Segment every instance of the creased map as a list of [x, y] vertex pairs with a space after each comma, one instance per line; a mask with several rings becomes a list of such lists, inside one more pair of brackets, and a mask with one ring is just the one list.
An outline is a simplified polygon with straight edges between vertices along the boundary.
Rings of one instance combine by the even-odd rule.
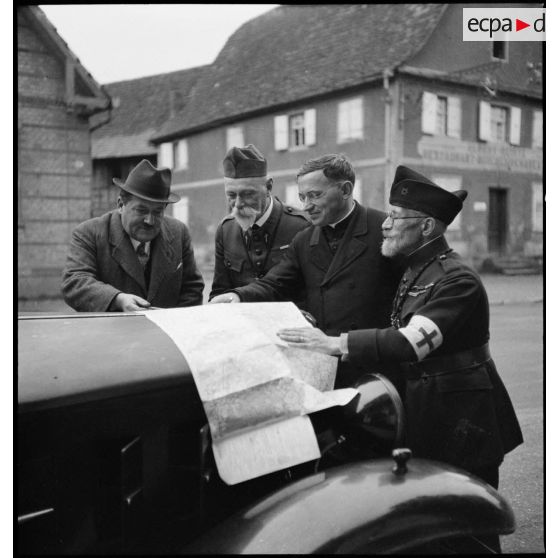
[[212, 436], [214, 456], [220, 476], [227, 484], [234, 484], [319, 457], [319, 447], [308, 414], [337, 405], [345, 405], [358, 393], [352, 388], [333, 390], [338, 359], [323, 354], [290, 347], [275, 335], [283, 327], [311, 327], [293, 303], [246, 303], [209, 305], [187, 308], [146, 311], [146, 316], [170, 336], [188, 362], [207, 416]]

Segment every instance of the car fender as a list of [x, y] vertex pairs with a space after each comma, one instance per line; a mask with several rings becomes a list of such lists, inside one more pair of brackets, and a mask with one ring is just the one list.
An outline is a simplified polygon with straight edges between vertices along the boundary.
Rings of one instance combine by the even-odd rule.
[[400, 552], [436, 539], [457, 535], [462, 536], [490, 533], [505, 534], [515, 531], [515, 522], [511, 507], [497, 491], [479, 479], [459, 469], [433, 461], [411, 459], [407, 473], [399, 475], [392, 472], [393, 461], [385, 458], [336, 467], [307, 477], [284, 488], [228, 519], [182, 549], [186, 554], [331, 553], [385, 553]]

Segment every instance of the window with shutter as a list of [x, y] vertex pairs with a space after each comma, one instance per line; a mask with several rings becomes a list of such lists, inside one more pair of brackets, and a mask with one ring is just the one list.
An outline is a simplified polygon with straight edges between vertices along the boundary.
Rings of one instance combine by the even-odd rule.
[[491, 108], [490, 104], [484, 101], [480, 101], [479, 106], [479, 139], [486, 141], [491, 141]]
[[536, 110], [533, 112], [532, 133], [532, 148], [543, 148], [543, 114], [541, 110]]
[[424, 91], [422, 98], [422, 104], [421, 127], [423, 133], [434, 134], [436, 133], [436, 125], [437, 103], [438, 97], [434, 94]]
[[245, 145], [244, 138], [243, 127], [229, 127], [226, 131], [226, 141], [227, 151], [233, 147], [242, 147]]
[[449, 96], [447, 99], [447, 136], [455, 138], [461, 138], [461, 100], [459, 97]]
[[342, 143], [354, 139], [362, 139], [363, 135], [363, 102], [362, 98], [356, 98], [347, 101], [341, 102], [338, 105], [337, 138], [338, 143]]
[[186, 139], [181, 139], [181, 140], [173, 142], [173, 160], [175, 169], [184, 169], [188, 167], [188, 148]]
[[289, 145], [289, 120], [287, 115], [280, 115], [274, 117], [274, 133], [275, 135], [274, 140], [276, 150], [284, 150], [288, 149]]
[[510, 143], [514, 145], [520, 145], [521, 141], [521, 109], [518, 107], [511, 107], [510, 114], [509, 139]]
[[160, 144], [159, 149], [159, 157], [158, 166], [163, 167], [172, 168], [174, 167], [173, 160], [173, 144], [170, 142]]

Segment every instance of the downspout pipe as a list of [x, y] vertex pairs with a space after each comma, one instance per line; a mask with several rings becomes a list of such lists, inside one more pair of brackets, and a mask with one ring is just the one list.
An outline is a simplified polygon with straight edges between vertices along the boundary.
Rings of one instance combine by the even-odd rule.
[[392, 69], [383, 69], [383, 80], [385, 111], [385, 115], [384, 154], [384, 205], [386, 205], [389, 198], [389, 187], [393, 173], [392, 168], [393, 137], [392, 130], [392, 111], [393, 99], [390, 87], [390, 79], [394, 74]]

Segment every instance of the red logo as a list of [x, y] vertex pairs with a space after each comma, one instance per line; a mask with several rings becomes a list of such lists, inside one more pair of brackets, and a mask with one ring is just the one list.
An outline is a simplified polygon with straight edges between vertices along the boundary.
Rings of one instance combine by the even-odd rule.
[[521, 20], [516, 18], [515, 22], [516, 24], [516, 31], [519, 31], [531, 26], [527, 23]]

